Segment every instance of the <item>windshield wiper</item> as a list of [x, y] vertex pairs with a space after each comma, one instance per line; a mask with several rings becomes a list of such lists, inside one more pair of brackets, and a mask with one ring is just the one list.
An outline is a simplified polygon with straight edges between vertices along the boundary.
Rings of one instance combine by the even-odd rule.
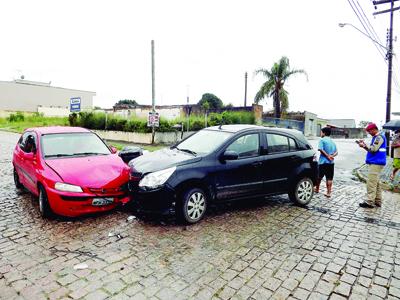
[[43, 156], [46, 158], [59, 157], [73, 156], [75, 154], [66, 154], [62, 153], [60, 154], [55, 154], [47, 155]]
[[195, 156], [197, 155], [197, 153], [191, 150], [187, 149], [183, 149], [176, 147], [176, 149], [178, 149], [180, 151], [185, 152], [191, 154]]
[[90, 152], [81, 152], [77, 153], [71, 154], [75, 156], [76, 154], [76, 156], [79, 155], [107, 155], [106, 153]]

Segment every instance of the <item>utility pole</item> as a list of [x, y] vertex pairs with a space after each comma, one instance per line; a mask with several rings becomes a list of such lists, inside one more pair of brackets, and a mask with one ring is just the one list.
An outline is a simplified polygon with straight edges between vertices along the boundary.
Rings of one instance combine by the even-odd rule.
[[189, 132], [190, 120], [190, 115], [189, 100], [189, 85], [187, 85], [187, 108], [186, 106], [187, 110], [186, 108], [187, 118], [187, 132]]
[[[389, 122], [391, 118], [391, 107], [392, 73], [392, 69], [393, 47], [393, 11], [398, 10], [400, 7], [394, 8], [394, 0], [383, 0], [379, 1], [373, 1], [373, 4], [376, 5], [387, 3], [391, 3], [391, 9], [373, 13], [375, 15], [383, 13], [390, 12], [390, 25], [388, 34], [387, 38], [388, 46], [386, 57], [388, 61], [388, 79], [387, 86], [386, 109], [386, 117], [385, 122]], [[385, 132], [386, 142], [386, 154], [389, 155], [390, 143], [389, 137], [390, 137], [389, 131]]]
[[246, 71], [245, 74], [245, 90], [244, 103], [244, 107], [248, 106], [246, 105], [247, 103], [247, 79], [248, 75]]
[[[152, 109], [153, 115], [155, 112], [155, 71], [154, 52], [154, 40], [151, 40], [151, 55], [152, 73]], [[153, 121], [152, 130], [152, 145], [154, 142], [155, 132], [155, 128], [154, 123]]]

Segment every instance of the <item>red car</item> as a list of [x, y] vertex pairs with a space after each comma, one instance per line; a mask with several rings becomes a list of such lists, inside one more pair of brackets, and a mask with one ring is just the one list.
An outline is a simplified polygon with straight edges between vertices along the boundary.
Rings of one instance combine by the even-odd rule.
[[39, 209], [42, 217], [50, 217], [53, 213], [71, 217], [113, 209], [118, 205], [127, 203], [129, 199], [127, 195], [127, 185], [130, 169], [116, 153], [116, 149], [108, 146], [94, 133], [84, 128], [72, 127], [42, 127], [26, 129], [20, 138], [13, 153], [14, 181], [17, 188], [24, 187], [39, 198]]

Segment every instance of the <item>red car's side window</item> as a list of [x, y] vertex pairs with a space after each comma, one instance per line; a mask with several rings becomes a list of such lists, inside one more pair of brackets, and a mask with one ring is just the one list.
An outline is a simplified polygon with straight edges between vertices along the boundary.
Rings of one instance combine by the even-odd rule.
[[21, 149], [23, 151], [27, 153], [31, 152], [34, 150], [36, 150], [36, 141], [35, 134], [32, 132], [25, 132], [21, 137], [18, 142]]

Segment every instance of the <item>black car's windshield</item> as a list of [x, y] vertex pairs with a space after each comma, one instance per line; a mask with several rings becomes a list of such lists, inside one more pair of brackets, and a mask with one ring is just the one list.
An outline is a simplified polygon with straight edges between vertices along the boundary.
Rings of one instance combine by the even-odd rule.
[[234, 134], [232, 133], [223, 131], [211, 130], [201, 130], [180, 143], [174, 147], [183, 151], [194, 154], [208, 154], [215, 150], [221, 145], [229, 138]]
[[42, 149], [44, 158], [49, 158], [66, 157], [77, 156], [100, 155], [106, 155], [111, 153], [107, 146], [103, 142], [98, 136], [90, 132], [85, 133], [68, 133], [48, 134], [42, 136]]

